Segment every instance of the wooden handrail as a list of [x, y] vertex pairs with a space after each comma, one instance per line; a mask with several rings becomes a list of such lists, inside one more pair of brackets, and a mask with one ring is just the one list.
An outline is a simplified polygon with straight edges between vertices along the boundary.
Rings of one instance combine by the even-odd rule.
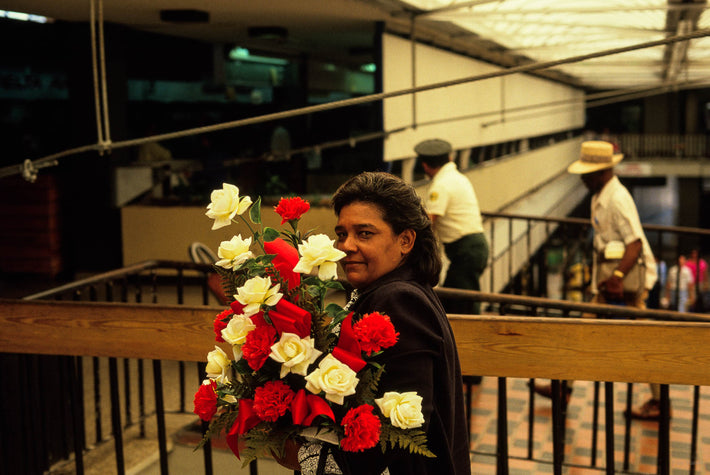
[[[630, 382], [654, 382], [671, 384], [710, 385], [710, 322], [668, 322], [561, 318], [451, 315], [450, 320], [458, 345], [463, 372], [474, 375]], [[164, 360], [206, 361], [206, 354], [216, 346], [211, 328], [215, 317], [224, 308], [199, 306], [78, 302], [0, 300], [0, 352], [16, 353], [115, 357]]]

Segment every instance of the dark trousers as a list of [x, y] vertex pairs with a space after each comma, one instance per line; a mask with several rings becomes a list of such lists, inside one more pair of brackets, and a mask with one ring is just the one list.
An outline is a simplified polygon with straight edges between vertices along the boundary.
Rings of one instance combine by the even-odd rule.
[[[479, 278], [488, 264], [489, 248], [484, 232], [465, 236], [453, 242], [444, 245], [445, 252], [450, 263], [443, 286], [445, 287], [473, 290], [480, 290]], [[476, 302], [457, 299], [445, 299], [444, 304], [447, 313], [474, 314], [480, 314], [480, 302]]]

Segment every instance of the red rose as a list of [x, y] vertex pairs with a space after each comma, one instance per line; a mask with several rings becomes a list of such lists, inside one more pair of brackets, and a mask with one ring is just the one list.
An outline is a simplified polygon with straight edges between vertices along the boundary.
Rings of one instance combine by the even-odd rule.
[[277, 336], [276, 330], [270, 325], [259, 326], [247, 334], [244, 345], [242, 347], [242, 353], [248, 364], [253, 370], [257, 371], [263, 366], [271, 351], [270, 347], [276, 342]]
[[216, 341], [221, 342], [225, 341], [222, 337], [221, 332], [228, 324], [231, 319], [231, 317], [234, 313], [230, 307], [217, 315], [214, 321], [214, 330], [216, 337]]
[[264, 420], [274, 422], [281, 416], [287, 412], [295, 395], [294, 391], [285, 383], [281, 380], [267, 382], [261, 387], [255, 389], [254, 402], [254, 410], [258, 417]]
[[295, 197], [291, 198], [281, 198], [278, 204], [275, 208], [276, 213], [280, 215], [282, 219], [281, 223], [282, 225], [288, 221], [300, 219], [303, 214], [309, 210], [310, 206], [309, 202], [299, 197]]
[[389, 316], [375, 312], [369, 314], [365, 314], [358, 322], [353, 325], [353, 330], [358, 340], [363, 351], [369, 355], [380, 351], [381, 349], [393, 346], [398, 340], [399, 333], [395, 331], [394, 327], [390, 320]]
[[341, 424], [344, 429], [345, 436], [340, 443], [343, 450], [353, 452], [362, 451], [374, 447], [379, 440], [381, 425], [380, 419], [373, 412], [373, 407], [369, 405], [365, 404], [349, 410], [343, 418]]
[[210, 384], [201, 384], [194, 397], [194, 413], [198, 415], [202, 420], [208, 422], [213, 417], [217, 410], [217, 395], [215, 391], [216, 385], [215, 381], [210, 381]]

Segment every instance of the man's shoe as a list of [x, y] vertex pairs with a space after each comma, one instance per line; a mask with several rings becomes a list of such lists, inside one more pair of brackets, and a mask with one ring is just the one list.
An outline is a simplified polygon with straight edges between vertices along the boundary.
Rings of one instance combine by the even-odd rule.
[[[547, 398], [552, 399], [552, 384], [543, 385], [535, 384], [533, 388], [535, 393]], [[568, 404], [571, 396], [572, 388], [570, 387], [566, 387], [566, 396], [565, 400]]]
[[[656, 421], [660, 420], [661, 415], [660, 406], [660, 402], [656, 399], [650, 399], [637, 409], [633, 409], [629, 412], [625, 411], [625, 416], [633, 419], [642, 420]], [[669, 419], [671, 415], [670, 406], [669, 408]]]

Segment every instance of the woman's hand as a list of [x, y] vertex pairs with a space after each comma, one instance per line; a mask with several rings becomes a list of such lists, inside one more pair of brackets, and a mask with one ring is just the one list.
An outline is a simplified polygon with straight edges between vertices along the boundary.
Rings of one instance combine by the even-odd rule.
[[298, 461], [298, 452], [301, 444], [290, 438], [286, 440], [283, 457], [281, 457], [276, 453], [272, 451], [274, 458], [278, 463], [286, 468], [296, 471], [300, 471], [300, 465]]

